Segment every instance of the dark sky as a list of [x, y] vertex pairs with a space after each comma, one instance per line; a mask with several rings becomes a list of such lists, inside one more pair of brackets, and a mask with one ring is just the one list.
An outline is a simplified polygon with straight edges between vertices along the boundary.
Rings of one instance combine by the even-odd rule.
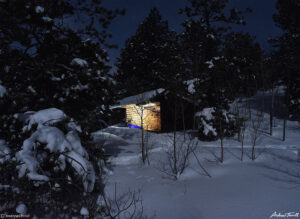
[[[125, 8], [126, 12], [125, 16], [121, 16], [115, 19], [109, 29], [113, 36], [114, 37], [108, 41], [118, 45], [120, 49], [110, 51], [110, 56], [113, 62], [119, 55], [119, 50], [124, 47], [126, 40], [135, 33], [138, 26], [148, 14], [152, 7], [157, 7], [161, 13], [163, 20], [168, 20], [170, 29], [180, 32], [182, 31], [181, 23], [184, 21], [185, 17], [178, 14], [178, 10], [187, 4], [187, 0], [104, 0], [103, 2], [106, 7], [111, 9], [118, 8], [120, 9]], [[265, 50], [269, 50], [270, 47], [266, 40], [270, 37], [275, 36], [280, 34], [280, 30], [275, 25], [272, 19], [272, 15], [276, 12], [275, 5], [276, 0], [229, 0], [229, 8], [233, 7], [239, 9], [251, 8], [254, 11], [244, 17], [248, 25], [236, 28], [234, 29], [246, 31], [255, 36], [256, 36], [257, 40]]]

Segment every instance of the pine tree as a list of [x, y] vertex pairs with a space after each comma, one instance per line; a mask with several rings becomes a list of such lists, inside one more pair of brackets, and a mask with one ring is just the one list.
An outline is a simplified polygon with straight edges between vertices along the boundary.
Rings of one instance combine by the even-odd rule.
[[[189, 5], [179, 11], [180, 14], [184, 14], [187, 16], [188, 20], [183, 23], [185, 30], [183, 36], [186, 53], [187, 61], [190, 65], [190, 71], [193, 78], [196, 82], [195, 85], [195, 92], [193, 98], [201, 111], [207, 108], [213, 108], [216, 114], [215, 120], [214, 122], [218, 131], [217, 135], [221, 140], [221, 144], [220, 161], [223, 162], [223, 137], [225, 137], [227, 123], [224, 116], [229, 108], [229, 103], [230, 97], [229, 93], [230, 89], [230, 82], [228, 79], [229, 69], [227, 57], [222, 54], [222, 51], [224, 35], [230, 28], [230, 24], [246, 24], [241, 16], [243, 12], [235, 9], [231, 9], [229, 15], [226, 15], [226, 8], [228, 0], [214, 1], [216, 0], [188, 0]], [[199, 127], [199, 138], [201, 135], [201, 131], [204, 125], [201, 121], [198, 127]]]
[[300, 70], [299, 66], [300, 58], [300, 15], [300, 4], [298, 0], [277, 0], [276, 5], [278, 12], [273, 15], [273, 19], [279, 28], [280, 27], [282, 29], [283, 33], [279, 38], [273, 39], [273, 46], [277, 48], [276, 53], [276, 59], [280, 61], [277, 64], [277, 69], [280, 73], [281, 77], [286, 88], [285, 97], [285, 101], [287, 108], [286, 119], [288, 115], [295, 119], [300, 120], [300, 91], [299, 87], [300, 81]]
[[[40, 217], [59, 218], [78, 215], [83, 203], [87, 201], [96, 203], [94, 193], [97, 197], [103, 188], [99, 163], [102, 155], [101, 151], [92, 144], [90, 133], [100, 124], [99, 119], [106, 119], [109, 115], [108, 106], [112, 100], [110, 80], [107, 74], [110, 68], [107, 63], [108, 55], [104, 49], [109, 35], [106, 30], [111, 21], [120, 11], [112, 11], [104, 8], [99, 0], [88, 1], [76, 0], [31, 1], [25, 0], [1, 0], [0, 5], [0, 84], [6, 88], [6, 94], [0, 96], [0, 139], [4, 139], [10, 150], [10, 156], [15, 159], [9, 159], [0, 166], [1, 180], [12, 188], [20, 187], [20, 193], [10, 189], [0, 191], [0, 203], [4, 208], [6, 214], [15, 212], [15, 204], [22, 201], [27, 204], [29, 213]], [[94, 189], [88, 197], [84, 198], [85, 191], [77, 186], [80, 182], [79, 178], [85, 177], [73, 171], [72, 167], [68, 166], [59, 170], [55, 169], [60, 156], [67, 156], [62, 154], [66, 151], [70, 152], [70, 148], [63, 151], [54, 150], [44, 147], [49, 140], [34, 140], [32, 154], [38, 161], [33, 160], [39, 172], [46, 170], [50, 180], [43, 184], [30, 179], [27, 173], [20, 178], [18, 168], [22, 163], [17, 157], [16, 152], [24, 149], [25, 141], [40, 130], [35, 130], [36, 126], [29, 130], [22, 129], [26, 122], [21, 118], [27, 111], [36, 111], [53, 107], [57, 107], [80, 124], [83, 130], [78, 135], [66, 125], [71, 119], [57, 123], [57, 127], [45, 127], [54, 129], [63, 136], [73, 133], [76, 139], [80, 134], [81, 143], [88, 154], [84, 157], [94, 166], [88, 169], [82, 168], [86, 172], [92, 169], [97, 171], [99, 177]], [[61, 187], [60, 191], [53, 191], [55, 183], [59, 183]], [[56, 139], [53, 136], [47, 138]]]
[[178, 47], [177, 36], [175, 32], [169, 30], [167, 21], [163, 21], [158, 9], [152, 8], [149, 14], [139, 26], [135, 34], [126, 41], [125, 47], [121, 52], [120, 57], [117, 64], [118, 68], [118, 72], [116, 73], [115, 78], [119, 86], [123, 96], [135, 95], [135, 94], [144, 92], [149, 90], [166, 87], [169, 77], [177, 77], [180, 72], [180, 69], [173, 68], [174, 63], [177, 67], [181, 56], [178, 53]]
[[224, 56], [222, 49], [225, 35], [230, 28], [230, 24], [243, 24], [245, 23], [242, 16], [243, 11], [231, 9], [229, 15], [226, 16], [226, 8], [227, 0], [218, 1], [204, 0], [188, 0], [189, 5], [179, 11], [180, 14], [185, 14], [188, 19], [183, 24], [185, 29], [182, 35], [182, 39], [185, 50], [185, 57], [187, 69], [189, 69], [190, 78], [196, 79], [194, 99], [197, 99], [197, 105], [202, 109], [206, 107], [220, 107], [223, 109], [228, 109], [229, 96], [228, 91], [229, 84], [228, 75], [230, 72], [228, 66], [228, 58]]
[[101, 118], [106, 119], [108, 112], [108, 105], [112, 101], [109, 88], [110, 81], [107, 75], [109, 68], [107, 64], [108, 56], [104, 49], [106, 45], [106, 39], [111, 36], [106, 32], [107, 26], [120, 11], [113, 11], [105, 9], [98, 0], [94, 1], [60, 1], [62, 0], [33, 2], [31, 1], [20, 0], [16, 1], [0, 1], [0, 28], [1, 32], [0, 37], [1, 50], [0, 57], [0, 77], [3, 85], [7, 88], [9, 95], [1, 105], [1, 138], [5, 138], [9, 142], [11, 137], [6, 127], [11, 126], [14, 113], [20, 113], [30, 110], [38, 110], [51, 107], [58, 107], [82, 124], [86, 124], [90, 121], [97, 121]]
[[240, 32], [236, 33], [232, 32], [225, 35], [224, 40], [224, 47], [222, 50], [222, 54], [226, 57], [228, 68], [228, 73], [226, 77], [231, 83], [230, 87], [232, 96], [231, 99], [233, 99], [242, 95], [251, 96], [262, 86], [261, 67], [263, 61], [262, 50], [257, 42], [254, 42], [255, 38], [248, 33], [245, 34]]
[[189, 66], [191, 78], [197, 79], [196, 88], [196, 97], [200, 102], [200, 108], [215, 106], [221, 106], [227, 108], [226, 98], [221, 97], [220, 89], [225, 85], [224, 80], [227, 76], [224, 73], [226, 57], [222, 56], [222, 51], [221, 51], [224, 35], [230, 28], [230, 24], [243, 24], [245, 23], [241, 15], [244, 12], [235, 9], [231, 9], [229, 15], [226, 16], [225, 10], [226, 8], [227, 0], [218, 1], [204, 0], [188, 0], [190, 5], [180, 10], [180, 14], [184, 14], [189, 18], [183, 24], [185, 30], [183, 34], [183, 43], [185, 50], [186, 61]]

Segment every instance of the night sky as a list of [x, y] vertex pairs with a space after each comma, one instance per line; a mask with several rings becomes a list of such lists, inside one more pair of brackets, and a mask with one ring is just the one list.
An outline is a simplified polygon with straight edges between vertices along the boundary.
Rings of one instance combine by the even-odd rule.
[[[185, 19], [184, 15], [179, 15], [178, 12], [179, 8], [183, 8], [187, 4], [187, 0], [104, 0], [103, 2], [106, 7], [110, 9], [118, 8], [120, 9], [125, 8], [126, 12], [125, 16], [120, 16], [114, 20], [108, 31], [113, 34], [113, 38], [109, 40], [110, 43], [117, 44], [119, 48], [109, 52], [113, 63], [115, 58], [119, 56], [120, 49], [124, 47], [126, 40], [136, 32], [138, 26], [146, 17], [152, 7], [157, 7], [161, 13], [163, 20], [167, 20], [169, 23], [169, 28], [178, 32], [179, 33], [183, 30], [181, 24]], [[230, 8], [244, 9], [248, 7], [252, 9], [253, 12], [245, 15], [245, 19], [248, 25], [240, 27], [234, 27], [235, 30], [240, 30], [248, 32], [256, 37], [258, 41], [264, 49], [269, 50], [271, 46], [267, 43], [268, 37], [273, 37], [280, 34], [280, 30], [275, 25], [272, 19], [272, 15], [276, 12], [275, 5], [276, 0], [230, 0], [229, 5]]]

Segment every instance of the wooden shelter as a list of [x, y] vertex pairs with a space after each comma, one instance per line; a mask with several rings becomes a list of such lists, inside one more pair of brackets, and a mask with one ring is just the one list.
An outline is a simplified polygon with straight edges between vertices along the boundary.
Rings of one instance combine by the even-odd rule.
[[146, 92], [120, 100], [118, 105], [112, 106], [111, 109], [120, 108], [125, 109], [126, 115], [126, 122], [129, 127], [142, 129], [152, 131], [171, 131], [175, 129], [180, 130], [192, 128], [193, 118], [193, 108], [191, 102], [186, 99], [179, 98], [164, 89], [158, 89]]

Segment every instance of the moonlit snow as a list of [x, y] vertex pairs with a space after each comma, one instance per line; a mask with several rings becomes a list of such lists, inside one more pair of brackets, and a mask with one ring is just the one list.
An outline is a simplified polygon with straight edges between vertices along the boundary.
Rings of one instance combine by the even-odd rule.
[[[208, 142], [198, 140], [197, 148], [195, 152], [199, 160], [212, 177], [207, 177], [198, 164], [194, 155], [189, 158], [188, 166], [178, 180], [174, 181], [161, 171], [162, 165], [168, 161], [166, 152], [171, 146], [171, 133], [149, 133], [149, 143], [151, 147], [149, 153], [150, 165], [143, 166], [141, 162], [141, 130], [124, 127], [112, 126], [92, 134], [96, 142], [110, 141], [105, 147], [105, 151], [111, 155], [108, 162], [107, 178], [105, 192], [113, 198], [115, 185], [116, 183], [119, 196], [129, 190], [136, 191], [140, 190], [143, 201], [144, 213], [149, 217], [155, 215], [157, 219], [206, 218], [222, 219], [227, 218], [246, 219], [269, 218], [275, 211], [284, 214], [290, 212], [298, 212], [300, 199], [299, 181], [300, 162], [297, 162], [300, 147], [298, 143], [300, 138], [299, 123], [288, 121], [287, 126], [288, 131], [286, 141], [281, 141], [283, 120], [276, 118], [272, 136], [266, 134], [268, 130], [269, 114], [264, 113], [264, 128], [256, 146], [256, 160], [251, 161], [251, 136], [252, 130], [249, 124], [245, 132], [244, 148], [245, 152], [243, 161], [240, 160], [241, 152], [241, 143], [237, 141], [237, 136], [223, 139], [224, 149], [224, 162], [220, 163], [218, 159], [220, 152], [220, 140]], [[214, 110], [207, 108], [201, 114], [209, 119]], [[183, 131], [176, 134], [179, 139], [183, 139]], [[271, 93], [266, 93], [266, 98], [270, 97]]]

